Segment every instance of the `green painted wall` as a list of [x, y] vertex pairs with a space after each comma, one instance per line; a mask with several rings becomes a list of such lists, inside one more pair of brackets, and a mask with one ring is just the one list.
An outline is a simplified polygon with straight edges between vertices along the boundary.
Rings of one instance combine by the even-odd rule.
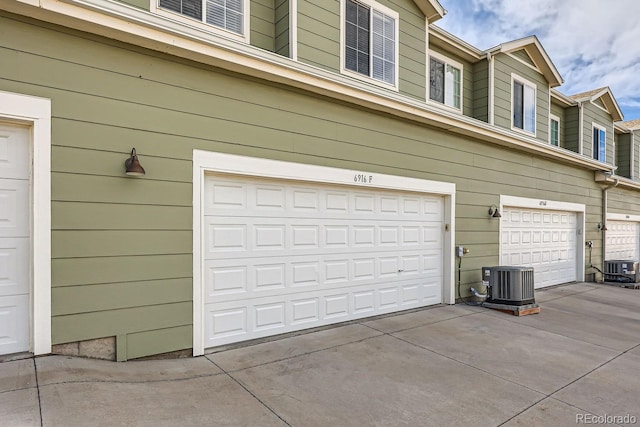
[[583, 117], [583, 154], [588, 157], [592, 158], [593, 154], [593, 123], [600, 125], [606, 129], [606, 163], [612, 165], [614, 164], [615, 155], [614, 150], [614, 131], [612, 118], [609, 113], [588, 102], [583, 103], [584, 108]]
[[[328, 0], [321, 2], [309, 0], [298, 0], [298, 61], [336, 72], [340, 72], [340, 56], [341, 52], [340, 31], [340, 22], [341, 16], [339, 0]], [[425, 18], [412, 0], [379, 0], [379, 3], [398, 12], [400, 17], [399, 36], [399, 91], [404, 94], [422, 100], [426, 99], [426, 56], [425, 52], [426, 38], [426, 29]]]
[[[214, 68], [0, 12], [0, 90], [52, 99], [52, 335], [54, 344], [116, 335], [119, 354], [128, 359], [191, 347], [192, 336], [192, 150], [198, 149], [456, 183], [456, 243], [472, 249], [462, 265], [462, 295], [481, 282], [480, 267], [498, 264], [499, 222], [487, 217], [488, 206], [498, 203], [500, 194], [587, 204], [585, 239], [595, 241], [594, 255], [601, 241], [595, 225], [600, 222], [601, 194], [592, 172], [461, 137], [420, 125], [253, 79], [243, 79]], [[134, 146], [147, 173], [143, 178], [125, 177], [122, 164]]]
[[275, 0], [275, 52], [286, 57], [291, 57], [290, 40], [290, 0]]
[[481, 120], [485, 122], [489, 122], [488, 112], [489, 94], [489, 83], [488, 60], [481, 60], [481, 61], [473, 65], [473, 92], [472, 96], [473, 100], [473, 109], [472, 116], [477, 119]]
[[251, 0], [250, 9], [250, 41], [251, 45], [270, 51], [275, 51], [275, 15], [274, 0]]
[[640, 181], [640, 131], [633, 131], [633, 158], [634, 160], [633, 165], [632, 176], [634, 180]]
[[442, 49], [437, 46], [431, 45], [429, 49], [461, 64], [463, 68], [462, 77], [462, 82], [463, 92], [462, 94], [463, 114], [470, 117], [474, 117], [473, 113], [474, 111], [474, 77], [473, 64], [465, 60]]
[[565, 143], [564, 147], [574, 152], [578, 153], [580, 149], [580, 139], [579, 135], [580, 121], [579, 117], [581, 112], [577, 106], [567, 107], [565, 111], [565, 124], [563, 133], [565, 138]]
[[522, 61], [531, 66], [535, 67], [535, 63], [533, 62], [531, 58], [524, 49], [523, 49], [513, 52], [510, 54]]
[[617, 134], [616, 132], [615, 136], [616, 164], [619, 168], [615, 171], [617, 175], [626, 177], [631, 179], [631, 134]]
[[494, 61], [495, 65], [494, 76], [495, 86], [494, 93], [495, 97], [494, 102], [494, 114], [495, 112], [494, 125], [508, 129], [511, 129], [512, 123], [511, 111], [512, 97], [512, 85], [511, 74], [514, 73], [522, 78], [527, 80], [537, 86], [537, 91], [536, 114], [537, 118], [536, 127], [536, 133], [535, 137], [542, 142], [548, 143], [549, 93], [549, 85], [543, 75], [506, 54], [496, 54]]
[[153, 1], [158, 1], [156, 0], [117, 0], [119, 1], [126, 4], [142, 9], [148, 11], [150, 10], [150, 2]]

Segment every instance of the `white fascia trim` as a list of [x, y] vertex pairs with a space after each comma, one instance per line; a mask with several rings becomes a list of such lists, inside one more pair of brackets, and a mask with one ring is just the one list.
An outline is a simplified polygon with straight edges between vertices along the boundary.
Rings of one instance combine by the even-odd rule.
[[0, 118], [17, 121], [31, 126], [32, 178], [32, 201], [31, 206], [33, 218], [31, 242], [32, 268], [32, 307], [31, 342], [30, 347], [34, 355], [47, 354], [51, 352], [51, 101], [47, 99], [0, 91]]
[[[346, 69], [345, 62], [346, 28], [346, 0], [340, 0], [340, 71], [343, 75], [352, 77], [383, 88], [399, 91], [399, 52], [400, 48], [399, 31], [400, 21], [398, 12], [380, 4], [373, 0], [356, 0], [368, 6], [373, 10], [377, 10], [393, 18], [395, 22], [394, 28], [395, 32], [395, 51], [394, 66], [395, 80], [393, 84], [389, 83]], [[370, 27], [370, 62], [373, 57], [373, 48], [372, 44], [373, 36], [373, 24]], [[371, 13], [371, 23], [373, 19], [373, 13]], [[371, 63], [370, 70], [373, 70]]]
[[[550, 200], [535, 199], [504, 195], [500, 195], [500, 210], [504, 213], [504, 207], [515, 207], [531, 209], [544, 210], [564, 211], [577, 213], [577, 224], [576, 249], [577, 262], [576, 271], [576, 281], [584, 281], [585, 275], [585, 236], [586, 206], [585, 204], [574, 203]], [[502, 264], [502, 252], [500, 249], [499, 254], [499, 264]], [[502, 235], [502, 221], [500, 227], [500, 235]]]
[[616, 221], [640, 222], [640, 215], [631, 215], [615, 213], [607, 213], [606, 217], [607, 221], [611, 220]]
[[287, 85], [442, 129], [461, 135], [539, 155], [546, 158], [593, 170], [611, 170], [612, 168], [569, 150], [558, 149], [536, 139], [431, 105], [373, 85], [312, 66], [293, 61], [288, 58], [228, 39], [213, 36], [202, 31], [124, 4], [107, 0], [40, 0], [39, 7], [31, 7], [31, 0], [15, 0], [2, 7], [7, 11], [66, 26], [110, 38], [243, 74]]
[[[456, 184], [356, 170], [352, 170], [274, 160], [198, 150], [193, 150], [193, 332], [193, 356], [204, 355], [204, 301], [205, 289], [202, 256], [204, 252], [202, 234], [202, 219], [204, 179], [205, 172], [210, 172], [330, 184], [345, 185], [362, 188], [377, 188], [435, 194], [444, 196], [444, 222], [449, 225], [448, 231], [444, 231], [443, 258], [443, 298], [446, 304], [455, 304], [454, 267], [453, 253], [455, 233], [455, 200]], [[365, 177], [366, 184], [360, 181], [357, 177]]]

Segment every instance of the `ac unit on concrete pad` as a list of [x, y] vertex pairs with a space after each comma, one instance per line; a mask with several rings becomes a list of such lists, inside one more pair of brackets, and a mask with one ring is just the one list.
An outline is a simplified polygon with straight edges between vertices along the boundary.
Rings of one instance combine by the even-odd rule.
[[534, 270], [532, 267], [512, 266], [495, 266], [493, 267], [483, 267], [482, 271], [483, 285], [487, 286], [489, 297], [486, 301], [489, 303], [511, 305], [517, 306], [535, 304], [534, 291]]
[[604, 262], [604, 282], [629, 283], [640, 283], [640, 274], [639, 261], [629, 260], [610, 260]]

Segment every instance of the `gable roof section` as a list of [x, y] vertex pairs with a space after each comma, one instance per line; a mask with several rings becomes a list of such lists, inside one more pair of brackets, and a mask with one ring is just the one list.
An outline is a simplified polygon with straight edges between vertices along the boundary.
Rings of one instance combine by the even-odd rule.
[[640, 129], [640, 119], [634, 119], [636, 120], [625, 121], [627, 122], [616, 123], [623, 127], [629, 130], [636, 130]]
[[414, 0], [414, 2], [426, 17], [429, 24], [438, 20], [444, 17], [447, 12], [439, 2], [438, 0]]
[[578, 102], [583, 102], [587, 101], [592, 102], [598, 99], [602, 101], [613, 120], [615, 122], [623, 120], [623, 114], [609, 87], [600, 88], [577, 94], [570, 96], [571, 99]]
[[501, 44], [487, 51], [489, 53], [509, 53], [524, 49], [536, 66], [545, 77], [549, 83], [551, 87], [556, 87], [562, 84], [563, 80], [560, 74], [536, 36], [535, 35]]

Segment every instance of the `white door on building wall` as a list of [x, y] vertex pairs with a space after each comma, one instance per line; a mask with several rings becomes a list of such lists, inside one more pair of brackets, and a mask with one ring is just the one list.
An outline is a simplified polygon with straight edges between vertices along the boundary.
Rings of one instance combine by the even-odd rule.
[[608, 220], [607, 222], [606, 241], [606, 249], [605, 260], [631, 260], [635, 261], [640, 260], [640, 241], [639, 237], [640, 231], [640, 222]]
[[578, 226], [577, 216], [576, 212], [570, 212], [512, 207], [506, 206], [503, 210], [501, 221], [501, 238], [500, 247], [502, 264], [513, 266], [529, 266], [534, 268], [535, 288], [539, 288], [573, 281], [577, 280], [577, 245], [576, 241]]
[[204, 299], [204, 329], [205, 347], [220, 345], [422, 306], [441, 303], [443, 282], [443, 197], [426, 194], [260, 178], [205, 174], [202, 224], [205, 292]]
[[30, 257], [29, 176], [30, 172], [29, 157], [29, 128], [0, 123], [0, 354], [5, 354], [28, 351], [30, 340], [29, 333], [30, 305]]

